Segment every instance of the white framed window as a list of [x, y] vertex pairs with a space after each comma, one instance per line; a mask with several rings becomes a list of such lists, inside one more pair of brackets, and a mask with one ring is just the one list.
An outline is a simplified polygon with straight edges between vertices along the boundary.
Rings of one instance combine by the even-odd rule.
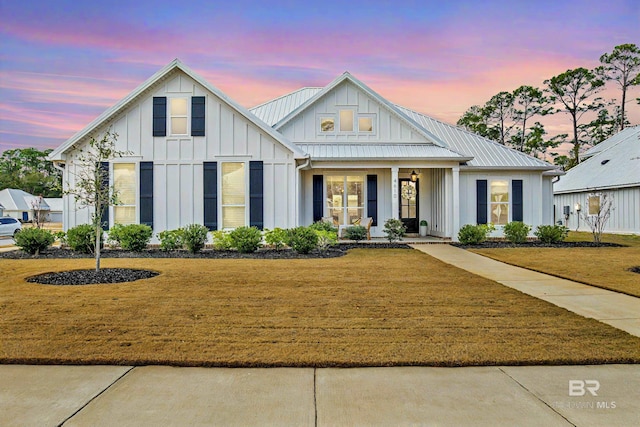
[[509, 181], [505, 180], [492, 180], [490, 186], [490, 209], [491, 217], [490, 222], [496, 225], [506, 225], [509, 221]]
[[221, 170], [221, 187], [222, 199], [221, 203], [222, 209], [222, 228], [227, 229], [241, 227], [246, 225], [246, 183], [245, 178], [246, 172], [245, 162], [223, 162]]
[[361, 133], [373, 133], [373, 117], [369, 116], [359, 116], [358, 119], [358, 131]]
[[588, 198], [588, 215], [593, 216], [597, 216], [600, 214], [601, 206], [601, 199], [600, 195], [590, 195]]
[[331, 133], [335, 132], [335, 117], [331, 116], [320, 116], [319, 120], [320, 126], [320, 132], [323, 133]]
[[188, 135], [188, 98], [170, 98], [170, 109], [169, 107], [170, 117], [169, 121], [170, 125], [170, 135]]
[[117, 197], [118, 204], [113, 206], [114, 224], [123, 224], [121, 225], [133, 224], [137, 222], [136, 213], [136, 201], [137, 197], [136, 190], [137, 186], [136, 167], [136, 163], [113, 163], [113, 184]]
[[365, 177], [362, 175], [329, 175], [325, 177], [326, 199], [326, 216], [333, 217], [334, 223], [341, 225], [353, 225], [355, 221], [364, 216], [365, 192]]
[[339, 126], [340, 132], [354, 132], [354, 110], [339, 110]]

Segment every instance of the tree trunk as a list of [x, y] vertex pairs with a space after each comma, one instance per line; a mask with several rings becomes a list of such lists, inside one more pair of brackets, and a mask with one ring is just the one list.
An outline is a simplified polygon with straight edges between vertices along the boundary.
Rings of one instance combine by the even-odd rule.
[[574, 143], [573, 152], [575, 160], [575, 165], [578, 165], [580, 161], [579, 158], [579, 152], [580, 146], [578, 133], [578, 129], [576, 113], [574, 111], [572, 114], [573, 123], [574, 141]]
[[98, 224], [95, 229], [96, 233], [95, 244], [95, 257], [96, 265], [95, 269], [97, 273], [100, 269], [100, 255], [101, 257], [100, 248], [101, 244], [100, 246], [101, 241], [100, 237], [101, 233], [101, 224]]
[[523, 152], [524, 152], [525, 139], [526, 131], [526, 126], [527, 118], [526, 113], [523, 119], [523, 126], [521, 139], [520, 146], [520, 151]]
[[626, 92], [626, 88], [627, 87], [623, 86], [622, 91], [621, 111], [621, 123], [620, 128], [621, 132], [624, 128], [625, 124], [625, 112]]

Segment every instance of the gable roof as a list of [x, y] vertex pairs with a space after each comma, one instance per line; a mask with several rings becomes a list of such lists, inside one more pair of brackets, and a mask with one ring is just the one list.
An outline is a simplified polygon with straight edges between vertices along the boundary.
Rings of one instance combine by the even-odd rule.
[[[334, 81], [318, 91], [314, 91], [318, 88], [307, 88], [306, 95], [311, 95], [309, 98], [272, 125], [274, 129], [279, 130], [293, 119], [301, 114], [314, 103], [335, 88], [344, 82], [347, 81], [353, 84], [381, 105], [388, 111], [406, 123], [419, 134], [432, 143], [437, 145], [444, 146], [443, 142], [435, 135], [422, 127], [394, 105], [381, 96], [348, 72], [344, 72], [341, 76], [337, 77]], [[285, 107], [288, 101], [283, 98], [277, 105], [280, 107]], [[285, 96], [288, 98], [300, 91], [297, 91]], [[258, 107], [265, 107], [265, 103]]]
[[231, 99], [221, 91], [209, 83], [179, 60], [175, 59], [152, 76], [119, 102], [104, 112], [85, 127], [50, 153], [49, 160], [63, 160], [63, 154], [77, 143], [91, 134], [98, 127], [113, 119], [132, 104], [137, 101], [142, 94], [177, 70], [181, 71], [194, 80], [262, 130], [291, 151], [295, 158], [306, 158], [305, 154], [294, 144], [245, 108]]
[[[0, 191], [0, 204], [4, 206], [4, 210], [11, 211], [29, 211], [33, 210], [31, 203], [37, 201], [38, 197], [19, 189], [10, 189], [8, 188]], [[49, 206], [44, 199], [40, 203], [40, 210], [50, 210]]]
[[[510, 169], [515, 167], [536, 170], [556, 171], [553, 165], [470, 132], [401, 106], [392, 104], [369, 89], [361, 82], [346, 72], [326, 88], [306, 87], [252, 108], [251, 111], [270, 125], [280, 126], [299, 114], [328, 91], [328, 87], [332, 88], [347, 78], [365, 90], [404, 119], [428, 135], [442, 147], [448, 149], [448, 153], [441, 151], [437, 153], [432, 149], [430, 153], [422, 148], [419, 154], [415, 151], [418, 144], [410, 144], [412, 148], [403, 149], [394, 144], [387, 144], [380, 150], [372, 148], [374, 144], [366, 145], [367, 149], [363, 148], [350, 148], [351, 144], [299, 144], [300, 148], [309, 153], [312, 158], [329, 159], [364, 159], [377, 153], [386, 158], [402, 159], [411, 151], [415, 155], [414, 159], [458, 158], [462, 161], [468, 160], [465, 167], [474, 168]], [[339, 156], [345, 154], [347, 158]], [[357, 147], [366, 147], [361, 144]]]
[[[610, 147], [601, 150], [570, 170], [554, 184], [554, 194], [588, 191], [595, 191], [605, 189], [640, 186], [640, 126], [624, 130], [598, 145], [607, 144], [602, 147]], [[613, 139], [615, 143], [609, 142]]]

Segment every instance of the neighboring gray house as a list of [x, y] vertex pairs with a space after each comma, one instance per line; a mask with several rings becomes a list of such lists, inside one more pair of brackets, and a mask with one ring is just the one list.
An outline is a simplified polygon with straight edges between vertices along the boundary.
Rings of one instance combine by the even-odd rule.
[[49, 211], [49, 206], [43, 198], [41, 201], [39, 197], [18, 189], [5, 189], [0, 191], [0, 204], [4, 207], [3, 216], [8, 216], [16, 218], [24, 222], [32, 221], [34, 208], [39, 206], [40, 211]]
[[578, 203], [583, 215], [593, 213], [599, 204], [598, 194], [605, 193], [613, 199], [613, 207], [610, 219], [605, 228], [605, 232], [640, 234], [640, 126], [629, 127], [585, 152], [582, 157], [584, 161], [568, 171], [566, 175], [559, 178], [554, 184], [554, 195], [555, 215], [558, 220], [564, 219], [564, 209], [568, 209], [570, 213], [567, 225], [572, 230], [592, 231], [577, 214]]
[[63, 198], [44, 198], [44, 200], [49, 207], [49, 215], [47, 219], [48, 222], [62, 224], [63, 220]]
[[[348, 226], [361, 217], [373, 217], [372, 236], [383, 237], [383, 224], [389, 218], [400, 218], [412, 232], [417, 232], [419, 220], [427, 220], [430, 235], [454, 239], [463, 224], [493, 222], [501, 235], [501, 226], [516, 219], [534, 226], [553, 223], [552, 178], [559, 175], [554, 166], [423, 114], [392, 104], [347, 72], [323, 88], [304, 88], [249, 110], [245, 109], [176, 59], [52, 152], [49, 158], [64, 169], [63, 185], [73, 185], [78, 153], [92, 137], [98, 138], [110, 127], [119, 135], [116, 148], [130, 154], [102, 165], [109, 170], [110, 181], [120, 192], [122, 204], [109, 209], [104, 221], [108, 224], [147, 223], [157, 232], [199, 222], [211, 229], [231, 229], [246, 225], [272, 229], [307, 225], [324, 217], [332, 217], [336, 225]], [[72, 197], [64, 196], [63, 229], [89, 221], [89, 210], [76, 205]]]

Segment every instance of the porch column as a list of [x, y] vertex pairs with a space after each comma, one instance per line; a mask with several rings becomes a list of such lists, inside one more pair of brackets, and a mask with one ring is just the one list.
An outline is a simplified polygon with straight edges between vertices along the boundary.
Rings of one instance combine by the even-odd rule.
[[391, 218], [395, 219], [399, 219], [399, 193], [398, 195], [399, 187], [399, 182], [398, 178], [399, 172], [399, 167], [391, 167], [391, 202], [392, 214]]
[[457, 236], [460, 226], [460, 203], [459, 166], [454, 166], [452, 169], [452, 199], [453, 204], [452, 227], [452, 241], [459, 241]]

